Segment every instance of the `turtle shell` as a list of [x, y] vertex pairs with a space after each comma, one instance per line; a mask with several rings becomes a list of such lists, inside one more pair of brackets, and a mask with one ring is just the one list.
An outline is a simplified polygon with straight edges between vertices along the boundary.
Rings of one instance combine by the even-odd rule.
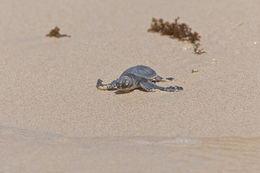
[[139, 78], [149, 79], [153, 79], [158, 76], [157, 75], [155, 71], [149, 67], [148, 66], [140, 65], [136, 65], [138, 66], [131, 67], [124, 71], [121, 75], [121, 76], [130, 75], [128, 74], [133, 75]]

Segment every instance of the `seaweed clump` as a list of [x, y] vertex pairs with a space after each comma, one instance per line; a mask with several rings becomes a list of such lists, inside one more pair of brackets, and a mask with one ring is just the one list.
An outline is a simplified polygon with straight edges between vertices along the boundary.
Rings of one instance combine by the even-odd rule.
[[65, 34], [61, 34], [59, 33], [60, 29], [60, 28], [56, 26], [56, 27], [49, 32], [46, 36], [47, 37], [54, 37], [58, 38], [65, 37], [72, 37], [69, 35]]
[[176, 38], [181, 41], [186, 41], [190, 42], [193, 46], [194, 50], [193, 48], [195, 54], [201, 54], [206, 53], [204, 50], [199, 48], [200, 47], [200, 43], [199, 43], [201, 36], [196, 32], [192, 32], [192, 30], [187, 24], [183, 23], [178, 23], [179, 17], [177, 17], [174, 22], [175, 23], [164, 22], [161, 18], [157, 20], [158, 19], [154, 18], [152, 20], [151, 28], [147, 30], [149, 31], [147, 32], [158, 32], [162, 35], [169, 35], [171, 39], [172, 38]]

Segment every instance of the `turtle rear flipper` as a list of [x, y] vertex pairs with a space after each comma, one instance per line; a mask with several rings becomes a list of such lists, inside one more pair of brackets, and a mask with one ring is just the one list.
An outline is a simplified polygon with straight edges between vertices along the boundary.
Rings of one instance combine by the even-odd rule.
[[117, 89], [116, 86], [116, 80], [115, 80], [108, 84], [103, 84], [103, 81], [100, 79], [98, 79], [97, 82], [96, 87], [101, 90], [116, 90]]
[[145, 91], [150, 92], [157, 90], [159, 90], [169, 92], [174, 92], [178, 91], [183, 90], [183, 88], [179, 86], [178, 86], [162, 87], [157, 85], [152, 82], [145, 81], [141, 81], [143, 82], [140, 82], [141, 89], [142, 87]]

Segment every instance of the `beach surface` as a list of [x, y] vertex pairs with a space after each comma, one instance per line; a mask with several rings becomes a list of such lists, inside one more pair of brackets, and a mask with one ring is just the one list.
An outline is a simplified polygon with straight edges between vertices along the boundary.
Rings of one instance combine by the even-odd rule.
[[[226, 172], [260, 172], [260, 67], [260, 4], [259, 0], [221, 0], [177, 1], [133, 0], [129, 1], [109, 0], [105, 1], [85, 0], [72, 1], [68, 0], [19, 0], [2, 0], [0, 8], [0, 53], [0, 172], [6, 173], [63, 172], [91, 172], [95, 173], [108, 172]], [[163, 92], [146, 92], [139, 90], [124, 94], [117, 94], [112, 91], [103, 91], [95, 89], [98, 77], [108, 83], [117, 78], [125, 69], [140, 64], [150, 66], [162, 77], [174, 77], [174, 81], [161, 83], [162, 86], [177, 85], [184, 87], [184, 91], [171, 93]], [[194, 54], [190, 44], [155, 33], [148, 32], [153, 17], [164, 19], [171, 22], [179, 15], [180, 23], [184, 22], [201, 35], [201, 46], [207, 53], [199, 55]], [[61, 30], [61, 34], [72, 35], [68, 38], [50, 38], [45, 36], [57, 25]], [[197, 69], [197, 73], [192, 73], [192, 69]]]

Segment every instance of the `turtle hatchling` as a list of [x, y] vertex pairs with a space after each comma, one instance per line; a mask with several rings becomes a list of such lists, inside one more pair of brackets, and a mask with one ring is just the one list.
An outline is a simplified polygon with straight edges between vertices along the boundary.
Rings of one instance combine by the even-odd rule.
[[124, 71], [119, 78], [107, 84], [103, 84], [103, 81], [100, 79], [98, 79], [96, 86], [98, 89], [103, 90], [117, 90], [121, 92], [128, 92], [135, 89], [142, 89], [145, 91], [150, 92], [158, 90], [162, 91], [171, 92], [179, 91], [183, 90], [183, 88], [179, 86], [174, 86], [164, 87], [156, 85], [156, 82], [165, 81], [170, 81], [174, 79], [172, 78], [165, 78], [165, 79], [158, 75], [157, 74], [153, 69], [147, 66], [141, 65], [136, 65], [138, 66], [131, 67]]

